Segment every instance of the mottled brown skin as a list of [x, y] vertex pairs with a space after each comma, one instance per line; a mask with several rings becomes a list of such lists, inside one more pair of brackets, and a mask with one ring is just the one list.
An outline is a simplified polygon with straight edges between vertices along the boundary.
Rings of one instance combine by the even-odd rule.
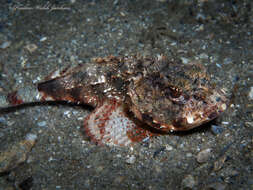
[[207, 74], [205, 69], [199, 64], [183, 64], [182, 62], [169, 60], [163, 56], [158, 56], [157, 58], [133, 56], [123, 57], [118, 57], [110, 56], [108, 57], [95, 59], [90, 63], [78, 66], [72, 69], [68, 69], [58, 74], [54, 74], [46, 81], [38, 85], [38, 90], [45, 94], [45, 98], [51, 97], [54, 100], [65, 100], [78, 103], [88, 104], [94, 107], [101, 105], [105, 99], [116, 99], [120, 102], [124, 102], [127, 108], [141, 121], [159, 130], [167, 132], [169, 131], [188, 130], [198, 126], [215, 118], [226, 109], [226, 98], [223, 90], [215, 88]]

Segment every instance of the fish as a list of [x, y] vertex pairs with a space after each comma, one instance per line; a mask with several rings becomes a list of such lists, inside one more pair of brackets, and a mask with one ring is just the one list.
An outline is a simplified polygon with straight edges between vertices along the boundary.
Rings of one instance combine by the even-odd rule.
[[126, 56], [111, 56], [93, 58], [90, 62], [80, 64], [60, 70], [54, 71], [41, 82], [35, 85], [22, 88], [10, 93], [0, 95], [0, 110], [19, 105], [23, 105], [31, 102], [64, 101], [81, 105], [89, 105], [95, 109], [84, 119], [84, 130], [86, 135], [94, 142], [101, 145], [118, 146], [129, 146], [161, 133], [166, 134], [175, 131], [186, 131], [202, 125], [216, 118], [226, 110], [228, 100], [225, 89], [217, 86], [212, 82], [206, 68], [199, 63], [194, 62], [184, 63], [179, 58], [169, 58], [163, 55], [153, 56], [130, 55]]

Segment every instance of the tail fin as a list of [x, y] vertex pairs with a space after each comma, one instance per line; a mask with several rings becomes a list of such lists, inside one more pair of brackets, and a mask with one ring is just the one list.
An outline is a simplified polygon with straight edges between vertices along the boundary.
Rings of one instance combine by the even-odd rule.
[[98, 102], [98, 97], [94, 92], [94, 91], [91, 86], [81, 83], [80, 85], [77, 80], [70, 75], [62, 78], [57, 78], [46, 81], [38, 84], [38, 90], [41, 94], [41, 101], [51, 100], [58, 101], [66, 101], [75, 103], [80, 104], [85, 104], [89, 105], [95, 108]]
[[49, 101], [66, 101], [76, 103], [86, 104], [91, 106], [96, 107], [98, 101], [98, 97], [94, 93], [90, 86], [76, 84], [76, 80], [72, 80], [71, 75], [70, 78], [57, 78], [45, 81], [33, 86], [25, 87], [17, 90], [6, 95], [0, 94], [0, 109], [2, 109], [28, 103], [40, 102]]

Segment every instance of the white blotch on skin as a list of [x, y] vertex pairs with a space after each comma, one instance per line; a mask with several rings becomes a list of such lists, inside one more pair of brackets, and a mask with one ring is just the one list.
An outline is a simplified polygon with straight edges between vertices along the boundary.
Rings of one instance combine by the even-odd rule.
[[52, 78], [55, 78], [62, 76], [60, 74], [60, 70], [55, 71], [50, 77], [50, 78], [54, 79]]
[[194, 119], [192, 115], [185, 117], [187, 118], [187, 122], [190, 124], [192, 124], [194, 121]]
[[106, 82], [106, 79], [104, 75], [103, 75], [99, 77], [98, 78], [98, 83], [102, 83]]

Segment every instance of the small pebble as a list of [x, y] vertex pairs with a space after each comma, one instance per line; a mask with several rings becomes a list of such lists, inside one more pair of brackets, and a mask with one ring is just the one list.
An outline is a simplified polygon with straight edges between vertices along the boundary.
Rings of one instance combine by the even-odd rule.
[[208, 59], [209, 58], [207, 54], [205, 53], [201, 53], [199, 56], [200, 59]]
[[196, 31], [203, 31], [204, 29], [204, 25], [202, 23], [197, 29], [196, 27]]
[[0, 46], [1, 49], [5, 49], [9, 47], [11, 44], [11, 42], [9, 41], [5, 41], [7, 42], [2, 43]]
[[220, 64], [216, 63], [216, 66], [220, 68], [222, 68], [222, 66]]
[[222, 124], [227, 125], [230, 123], [226, 121], [223, 121]]
[[250, 122], [245, 122], [245, 126], [248, 127], [253, 127], [253, 122], [251, 121], [252, 122], [248, 121]]
[[199, 163], [203, 163], [207, 162], [210, 158], [212, 154], [211, 155], [212, 150], [210, 148], [206, 148], [208, 149], [205, 149], [199, 152], [197, 156], [197, 162]]
[[104, 166], [97, 166], [96, 168], [96, 172], [100, 173], [104, 170]]
[[45, 122], [47, 121], [41, 121], [36, 124], [40, 127], [45, 127], [47, 123]]
[[6, 119], [4, 117], [0, 117], [0, 123], [5, 124], [7, 123]]
[[196, 19], [199, 21], [205, 21], [206, 19], [206, 17], [203, 13], [199, 12], [198, 12], [196, 16]]
[[70, 57], [70, 61], [74, 63], [75, 61], [75, 56], [71, 55]]
[[221, 157], [216, 161], [214, 163], [214, 168], [213, 166], [215, 172], [216, 171], [220, 170], [223, 166], [225, 161], [226, 161], [227, 157], [226, 155], [225, 155]]
[[181, 56], [181, 60], [184, 64], [188, 64], [189, 63], [189, 59], [182, 57]]
[[133, 155], [132, 155], [126, 159], [126, 163], [131, 164], [135, 163], [136, 159], [137, 158]]
[[227, 58], [225, 58], [223, 62], [225, 64], [231, 64], [233, 62], [231, 58], [229, 57]]
[[68, 109], [67, 111], [64, 111], [64, 115], [69, 118], [71, 117], [71, 113]]
[[157, 165], [156, 164], [155, 168], [154, 168], [156, 173], [161, 173], [163, 171], [161, 167]]
[[26, 48], [30, 53], [34, 53], [32, 52], [36, 51], [36, 50], [38, 47], [34, 44], [29, 44], [25, 46], [25, 50]]
[[196, 182], [193, 176], [191, 175], [187, 175], [182, 181], [181, 186], [182, 184], [183, 189], [193, 189], [193, 188], [196, 184]]
[[248, 96], [250, 100], [253, 100], [253, 85], [250, 89]]
[[28, 134], [27, 134], [25, 139], [28, 141], [36, 141], [37, 137], [37, 135], [35, 134], [30, 133]]
[[55, 160], [57, 159], [52, 158], [54, 157], [49, 157], [48, 161], [50, 162]]
[[167, 144], [166, 146], [165, 144], [165, 148], [168, 152], [169, 151], [173, 150], [173, 147], [172, 146]]
[[220, 126], [215, 125], [211, 125], [211, 130], [214, 135], [216, 135], [221, 134], [224, 130], [224, 128]]
[[174, 46], [178, 45], [177, 44], [177, 42], [173, 42], [169, 45]]
[[153, 157], [155, 158], [156, 157], [166, 149], [167, 148], [163, 146], [159, 148], [154, 152]]
[[46, 41], [47, 39], [47, 37], [42, 37], [40, 40], [40, 42]]

